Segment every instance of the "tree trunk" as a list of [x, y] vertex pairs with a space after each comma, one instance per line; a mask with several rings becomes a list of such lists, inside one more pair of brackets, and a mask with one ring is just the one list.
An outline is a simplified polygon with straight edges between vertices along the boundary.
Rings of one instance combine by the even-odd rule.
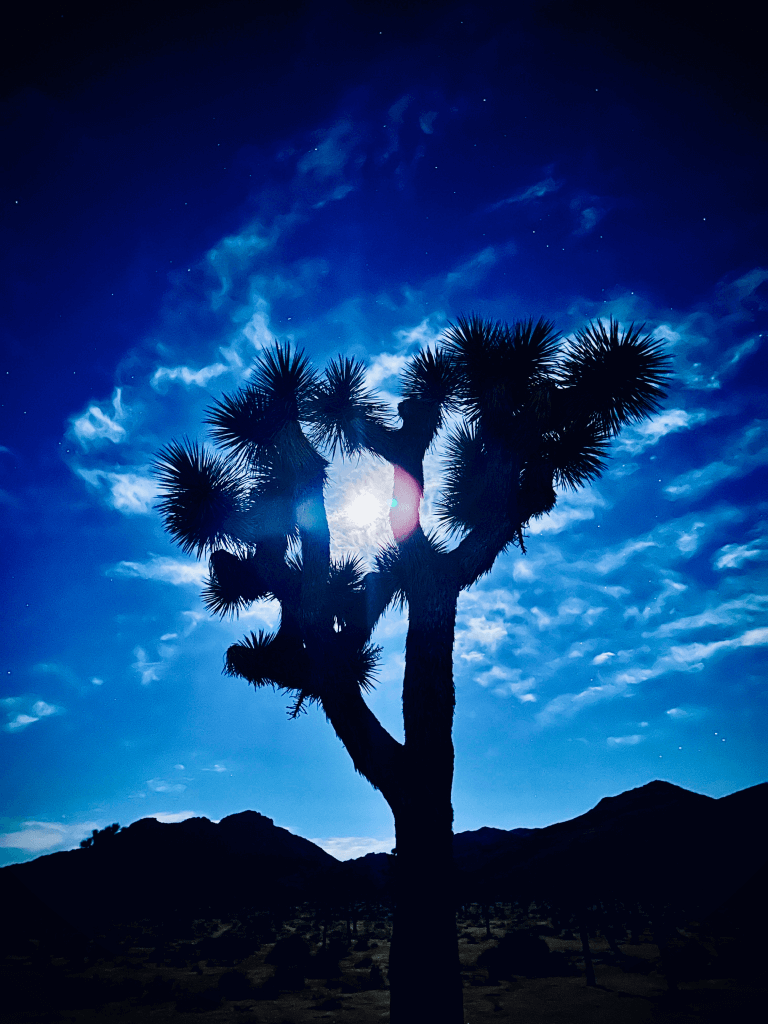
[[450, 800], [441, 800], [439, 807], [429, 793], [422, 799], [416, 798], [396, 816], [395, 908], [390, 958], [390, 1024], [422, 1024], [426, 1021], [438, 1021], [442, 1024], [463, 1024], [463, 1004], [454, 895], [454, 875]]
[[427, 557], [422, 571], [412, 577], [409, 592], [409, 615], [403, 695], [405, 738], [402, 763], [403, 782], [393, 807], [396, 835], [396, 902], [390, 958], [390, 1024], [422, 1024], [426, 1021], [438, 1021], [442, 1024], [464, 1024], [456, 919], [452, 834], [453, 814], [451, 800], [454, 758], [451, 734], [454, 706], [453, 668], [452, 663], [457, 592], [432, 570]]

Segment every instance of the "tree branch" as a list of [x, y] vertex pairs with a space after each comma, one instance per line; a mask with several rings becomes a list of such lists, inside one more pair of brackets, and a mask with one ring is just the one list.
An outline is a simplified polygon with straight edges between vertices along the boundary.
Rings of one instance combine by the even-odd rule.
[[358, 687], [358, 685], [330, 689], [319, 699], [327, 718], [350, 755], [356, 770], [381, 792], [393, 811], [399, 802], [403, 784], [403, 747], [381, 724], [366, 703]]
[[459, 588], [464, 590], [475, 583], [479, 577], [490, 571], [498, 555], [508, 546], [521, 538], [522, 529], [525, 522], [519, 504], [520, 459], [498, 450], [493, 457], [489, 458], [484, 471], [486, 480], [492, 482], [492, 495], [484, 512], [484, 517], [447, 556]]

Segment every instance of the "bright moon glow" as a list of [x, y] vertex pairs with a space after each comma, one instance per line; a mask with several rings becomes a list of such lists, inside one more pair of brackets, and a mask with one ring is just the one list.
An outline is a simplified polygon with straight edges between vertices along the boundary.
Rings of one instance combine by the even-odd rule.
[[374, 522], [387, 509], [382, 507], [382, 503], [379, 496], [369, 491], [360, 492], [346, 507], [345, 515], [354, 525], [364, 527]]
[[387, 463], [364, 455], [358, 462], [334, 462], [326, 494], [326, 505], [331, 536], [331, 555], [335, 560], [347, 555], [357, 555], [370, 564], [380, 548], [394, 542], [389, 516], [393, 492], [393, 468]]

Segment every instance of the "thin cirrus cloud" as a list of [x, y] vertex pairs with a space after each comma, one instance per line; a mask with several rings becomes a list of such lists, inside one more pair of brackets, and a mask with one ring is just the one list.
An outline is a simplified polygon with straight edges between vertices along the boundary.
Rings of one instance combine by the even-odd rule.
[[186, 366], [166, 367], [158, 367], [151, 379], [151, 386], [157, 389], [165, 382], [179, 381], [185, 385], [194, 385], [205, 388], [210, 381], [229, 371], [232, 367], [221, 363], [215, 363], [195, 371]]
[[203, 585], [208, 573], [207, 565], [201, 562], [184, 560], [166, 556], [153, 556], [146, 562], [122, 561], [107, 571], [111, 575], [138, 578], [162, 582], [177, 586], [192, 586], [199, 587]]
[[28, 698], [20, 697], [8, 697], [0, 701], [6, 712], [7, 719], [4, 725], [4, 731], [12, 733], [22, 731], [42, 719], [57, 715], [63, 714], [65, 709], [60, 706], [52, 704], [40, 699], [34, 701]]
[[697, 672], [702, 670], [709, 659], [738, 649], [768, 645], [768, 628], [758, 628], [725, 640], [674, 646], [656, 659], [653, 665], [647, 668], [630, 668], [617, 674], [606, 682], [587, 687], [578, 693], [563, 693], [549, 701], [535, 717], [539, 726], [548, 726], [572, 717], [591, 705], [622, 695], [630, 688], [651, 679], [675, 672]]
[[159, 793], [178, 793], [182, 792], [188, 787], [183, 783], [171, 783], [158, 777], [147, 781], [146, 785], [152, 792]]
[[484, 688], [489, 688], [493, 694], [499, 697], [515, 696], [520, 703], [532, 703], [537, 701], [536, 695], [531, 692], [536, 686], [536, 679], [532, 676], [523, 678], [522, 670], [518, 668], [512, 669], [502, 666], [494, 665], [487, 671], [476, 676], [475, 680]]
[[621, 433], [617, 446], [617, 452], [625, 451], [633, 455], [638, 454], [650, 446], [655, 445], [663, 438], [672, 433], [684, 430], [689, 430], [711, 419], [714, 413], [701, 409], [689, 412], [680, 407], [662, 412], [639, 424], [631, 425]]
[[36, 854], [57, 848], [73, 848], [94, 830], [103, 827], [104, 823], [93, 821], [70, 824], [29, 820], [21, 823], [21, 829], [0, 836], [0, 848], [15, 849]]
[[767, 555], [766, 548], [756, 542], [745, 544], [728, 544], [719, 549], [713, 565], [718, 570], [740, 569], [744, 564], [752, 561], [765, 559]]
[[695, 497], [711, 489], [721, 482], [734, 477], [742, 477], [752, 470], [768, 463], [768, 421], [754, 421], [744, 429], [739, 437], [733, 437], [721, 451], [722, 458], [716, 460], [703, 467], [688, 471], [680, 475], [664, 488], [665, 493], [672, 499]]
[[664, 623], [651, 633], [644, 633], [643, 637], [667, 637], [679, 632], [710, 627], [729, 627], [756, 616], [764, 616], [768, 607], [768, 595], [755, 594], [728, 601], [694, 615], [687, 616]]
[[362, 857], [372, 853], [388, 853], [395, 847], [395, 836], [382, 839], [353, 836], [347, 837], [313, 838], [309, 840], [338, 860], [343, 861]]
[[494, 211], [509, 205], [528, 202], [537, 199], [539, 199], [550, 193], [558, 191], [562, 186], [563, 182], [549, 176], [540, 181], [517, 192], [506, 198], [495, 203], [488, 207], [488, 211]]
[[103, 410], [99, 404], [95, 403], [90, 404], [86, 412], [70, 419], [70, 432], [84, 449], [107, 441], [117, 444], [126, 441], [128, 434], [123, 422], [127, 417], [127, 411], [122, 402], [122, 388], [116, 387], [111, 402], [111, 415]]
[[125, 515], [148, 515], [152, 510], [153, 502], [160, 495], [156, 481], [140, 471], [113, 471], [97, 468], [89, 469], [78, 465], [74, 470], [87, 484], [95, 490], [108, 506]]
[[642, 742], [646, 738], [641, 734], [631, 734], [633, 735], [617, 736], [611, 736], [607, 737], [607, 744], [612, 747], [629, 746], [633, 746]]

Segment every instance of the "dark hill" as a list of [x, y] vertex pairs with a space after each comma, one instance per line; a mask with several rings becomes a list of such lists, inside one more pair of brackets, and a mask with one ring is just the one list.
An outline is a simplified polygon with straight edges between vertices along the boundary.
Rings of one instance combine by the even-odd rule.
[[683, 903], [705, 914], [725, 900], [766, 862], [765, 823], [768, 818], [768, 782], [717, 800], [657, 780], [641, 787], [600, 801], [594, 808], [579, 817], [521, 835], [519, 830], [498, 835], [492, 846], [485, 845], [474, 866], [469, 858], [457, 861], [460, 891], [475, 899], [500, 900], [528, 896], [589, 903], [614, 896], [651, 905], [666, 902]]
[[[213, 822], [201, 817], [170, 825], [145, 818], [112, 835], [99, 835], [90, 848], [57, 853], [0, 869], [0, 899], [13, 928], [22, 927], [31, 934], [59, 919], [87, 931], [130, 918], [222, 917], [229, 913], [294, 905], [310, 900], [341, 907], [352, 902], [388, 902], [397, 858], [377, 853], [341, 863], [313, 843], [274, 825], [272, 820], [251, 810]], [[765, 822], [768, 818], [768, 782], [716, 800], [659, 780], [603, 800], [582, 816], [544, 828], [507, 830], [486, 828], [455, 835], [456, 897], [459, 903], [541, 899], [584, 905], [615, 897], [650, 907], [670, 903], [707, 914], [729, 901], [758, 899], [755, 889], [766, 876]]]
[[224, 818], [217, 824], [205, 818], [192, 818], [176, 824], [162, 823], [153, 818], [143, 818], [113, 835], [97, 836], [92, 847], [51, 854], [26, 863], [0, 868], [0, 898], [12, 918], [37, 918], [50, 912], [80, 928], [91, 930], [107, 922], [129, 918], [201, 915], [219, 916], [243, 906], [264, 907], [307, 900], [315, 884], [338, 862], [315, 844], [274, 825], [272, 819], [250, 810]]

